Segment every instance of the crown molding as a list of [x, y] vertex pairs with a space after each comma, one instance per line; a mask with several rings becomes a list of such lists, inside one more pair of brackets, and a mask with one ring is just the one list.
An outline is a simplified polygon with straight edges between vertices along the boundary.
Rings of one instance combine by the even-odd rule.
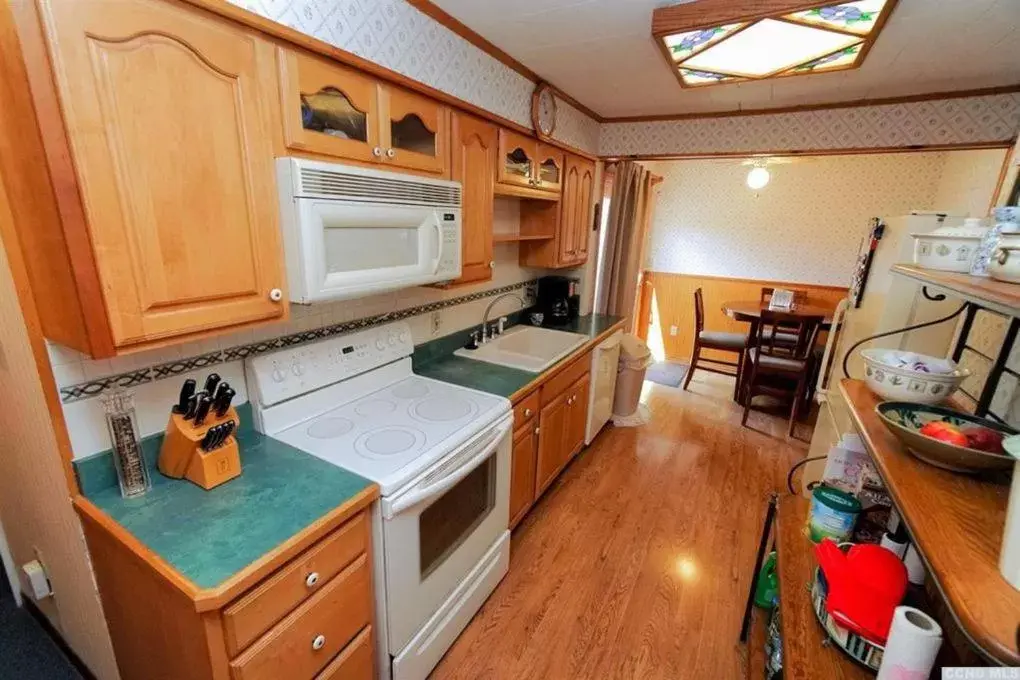
[[1020, 83], [1010, 85], [976, 89], [938, 92], [896, 97], [852, 100], [784, 107], [673, 114], [624, 116], [625, 117], [605, 117], [601, 122], [608, 123], [656, 122], [776, 114], [821, 110], [907, 103], [943, 99], [949, 99], [1013, 93], [1020, 92]]

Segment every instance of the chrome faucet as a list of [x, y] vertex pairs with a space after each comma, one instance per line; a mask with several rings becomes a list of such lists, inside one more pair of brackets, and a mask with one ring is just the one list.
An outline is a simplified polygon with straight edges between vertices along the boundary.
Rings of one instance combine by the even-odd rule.
[[502, 324], [501, 322], [498, 329], [489, 329], [489, 315], [496, 303], [505, 298], [511, 297], [517, 299], [523, 309], [527, 306], [526, 302], [521, 296], [514, 293], [504, 293], [493, 299], [486, 308], [483, 317], [481, 332], [481, 342], [484, 344], [490, 339], [497, 336], [502, 333]]

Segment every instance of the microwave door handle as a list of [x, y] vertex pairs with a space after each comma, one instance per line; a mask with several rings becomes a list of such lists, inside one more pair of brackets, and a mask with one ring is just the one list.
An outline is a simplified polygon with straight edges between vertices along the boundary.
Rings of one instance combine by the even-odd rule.
[[439, 270], [443, 252], [444, 238], [442, 225], [437, 218], [433, 223], [437, 237], [438, 245], [436, 257], [433, 263], [433, 275], [437, 274]]
[[388, 503], [384, 502], [383, 515], [388, 520], [427, 499], [444, 493], [466, 477], [478, 467], [498, 448], [504, 438], [509, 432], [513, 424], [500, 428], [495, 435], [486, 445], [483, 450], [452, 474], [433, 484], [423, 488], [416, 489], [403, 495]]

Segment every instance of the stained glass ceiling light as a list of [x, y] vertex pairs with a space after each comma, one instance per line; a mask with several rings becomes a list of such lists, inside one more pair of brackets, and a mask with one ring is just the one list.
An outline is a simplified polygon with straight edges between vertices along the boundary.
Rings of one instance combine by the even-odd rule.
[[748, 15], [737, 0], [701, 0], [657, 9], [653, 12], [652, 33], [682, 87], [691, 87], [851, 69], [860, 65], [880, 31], [897, 0], [859, 0], [838, 4], [797, 1], [774, 2], [771, 12]]

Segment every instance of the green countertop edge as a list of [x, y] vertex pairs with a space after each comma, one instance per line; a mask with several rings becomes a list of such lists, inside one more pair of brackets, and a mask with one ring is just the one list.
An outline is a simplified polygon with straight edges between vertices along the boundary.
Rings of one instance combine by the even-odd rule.
[[[468, 343], [473, 327], [426, 343], [416, 348], [413, 357], [414, 372], [423, 376], [509, 398], [515, 393], [541, 378], [542, 374], [509, 368], [453, 355], [454, 351]], [[587, 335], [591, 341], [624, 318], [605, 315], [587, 315], [574, 319], [569, 323], [556, 329]], [[511, 325], [523, 315], [511, 315]]]
[[166, 478], [155, 467], [163, 434], [146, 437], [140, 442], [152, 480], [152, 490], [139, 498], [123, 499], [118, 489], [111, 450], [74, 462], [81, 492], [92, 503], [201, 590], [217, 587], [371, 485], [371, 481], [253, 430], [250, 404], [236, 407], [242, 424], [238, 434], [242, 465], [242, 476], [207, 491], [189, 481]]

